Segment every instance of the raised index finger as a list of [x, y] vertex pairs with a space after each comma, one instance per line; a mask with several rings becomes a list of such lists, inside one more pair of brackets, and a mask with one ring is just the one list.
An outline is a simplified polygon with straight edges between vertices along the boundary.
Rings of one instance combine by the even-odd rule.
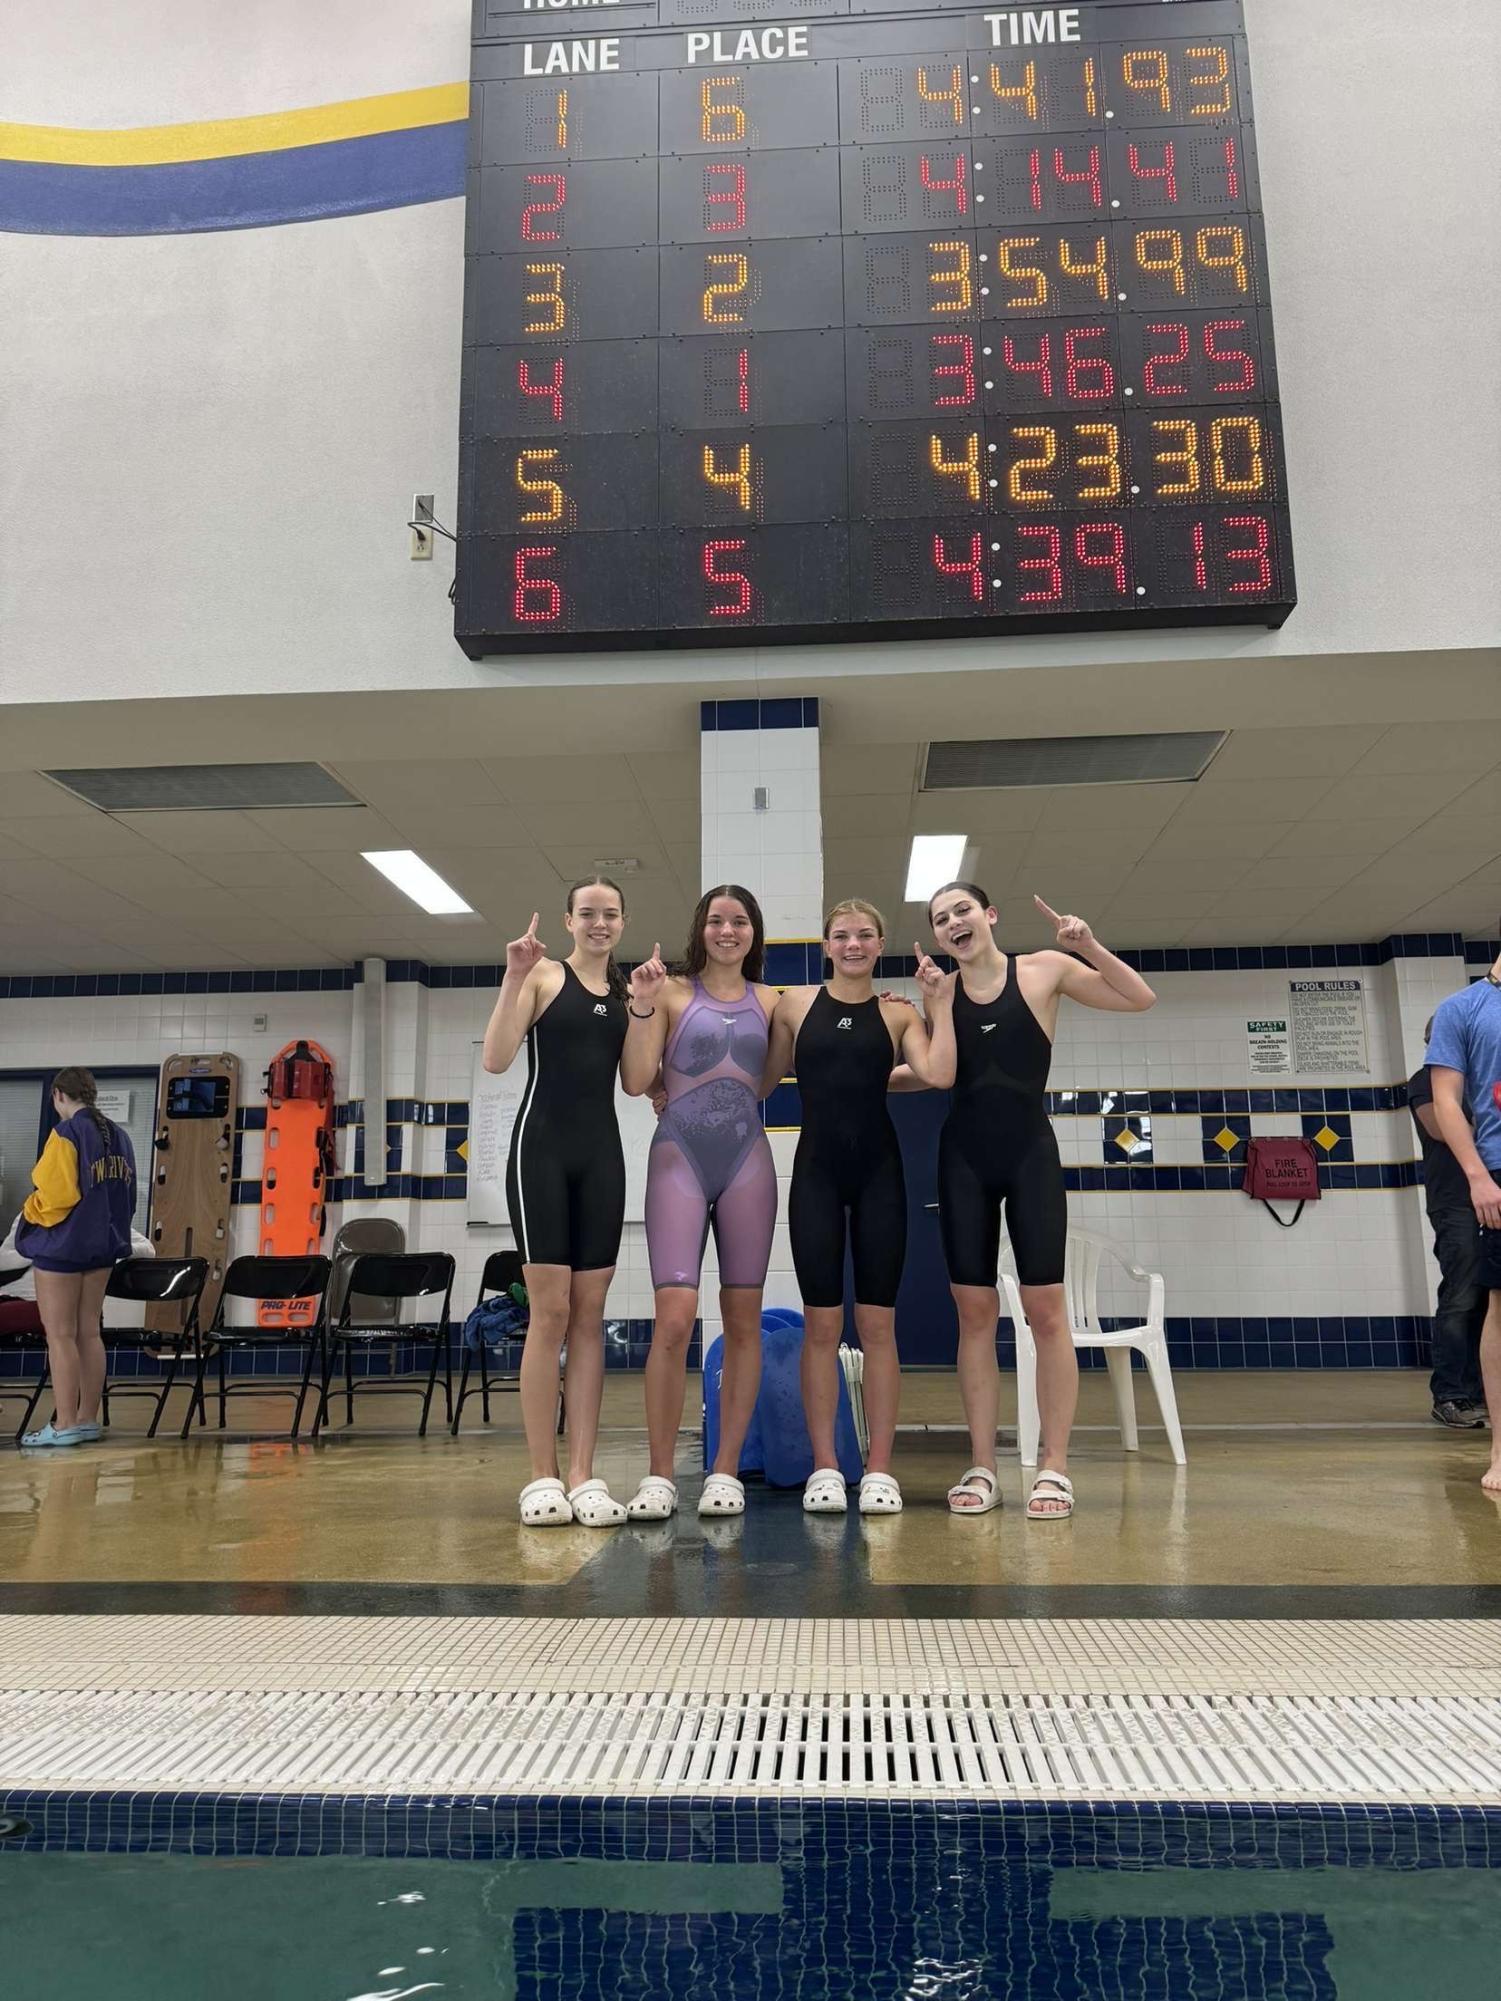
[[1062, 922], [1061, 915], [1054, 910], [1039, 896], [1034, 893], [1034, 903], [1038, 908], [1048, 919], [1056, 924]]
[[539, 920], [539, 912], [534, 912], [531, 919], [526, 936], [531, 938], [535, 937], [537, 931]]

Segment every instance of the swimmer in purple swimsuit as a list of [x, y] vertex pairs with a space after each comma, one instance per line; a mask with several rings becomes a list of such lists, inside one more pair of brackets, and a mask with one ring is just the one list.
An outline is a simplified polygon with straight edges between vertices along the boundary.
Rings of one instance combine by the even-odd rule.
[[754, 896], [735, 884], [707, 891], [694, 912], [684, 966], [669, 976], [657, 949], [631, 976], [628, 1033], [620, 1071], [626, 1092], [642, 1096], [660, 1080], [667, 1100], [649, 1153], [645, 1213], [657, 1318], [645, 1378], [651, 1468], [627, 1511], [634, 1520], [666, 1520], [677, 1508], [674, 1459], [684, 1400], [687, 1351], [698, 1309], [702, 1256], [711, 1226], [717, 1247], [724, 1340], [719, 1453], [701, 1494], [700, 1514], [737, 1516], [745, 1510], [737, 1464], [759, 1389], [761, 1303], [776, 1213], [776, 1175], [759, 1108], [776, 992], [762, 983], [765, 927]]

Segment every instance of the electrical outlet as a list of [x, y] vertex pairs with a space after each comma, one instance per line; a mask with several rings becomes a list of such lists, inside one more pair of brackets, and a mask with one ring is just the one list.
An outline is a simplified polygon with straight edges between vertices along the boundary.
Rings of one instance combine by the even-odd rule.
[[435, 537], [430, 526], [423, 526], [434, 520], [434, 495], [415, 495], [409, 520], [411, 525], [410, 560], [432, 560]]

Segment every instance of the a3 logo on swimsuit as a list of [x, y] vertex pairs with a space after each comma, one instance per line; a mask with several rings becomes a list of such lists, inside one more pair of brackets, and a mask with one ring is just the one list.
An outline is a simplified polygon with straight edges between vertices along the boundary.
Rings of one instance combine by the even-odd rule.
[[836, 1027], [841, 1030], [850, 1030], [852, 1027], [852, 1017], [841, 1017], [837, 1022]]
[[595, 1016], [608, 1017], [608, 1008], [606, 1004], [602, 1002], [597, 1004], [593, 1007], [592, 1012]]

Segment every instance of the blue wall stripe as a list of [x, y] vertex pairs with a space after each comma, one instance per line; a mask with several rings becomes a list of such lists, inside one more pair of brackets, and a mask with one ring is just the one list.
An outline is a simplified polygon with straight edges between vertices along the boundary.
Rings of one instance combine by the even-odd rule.
[[374, 211], [459, 197], [464, 190], [468, 123], [459, 121], [269, 152], [142, 167], [80, 167], [0, 160], [0, 232], [100, 236], [172, 234], [263, 227]]

